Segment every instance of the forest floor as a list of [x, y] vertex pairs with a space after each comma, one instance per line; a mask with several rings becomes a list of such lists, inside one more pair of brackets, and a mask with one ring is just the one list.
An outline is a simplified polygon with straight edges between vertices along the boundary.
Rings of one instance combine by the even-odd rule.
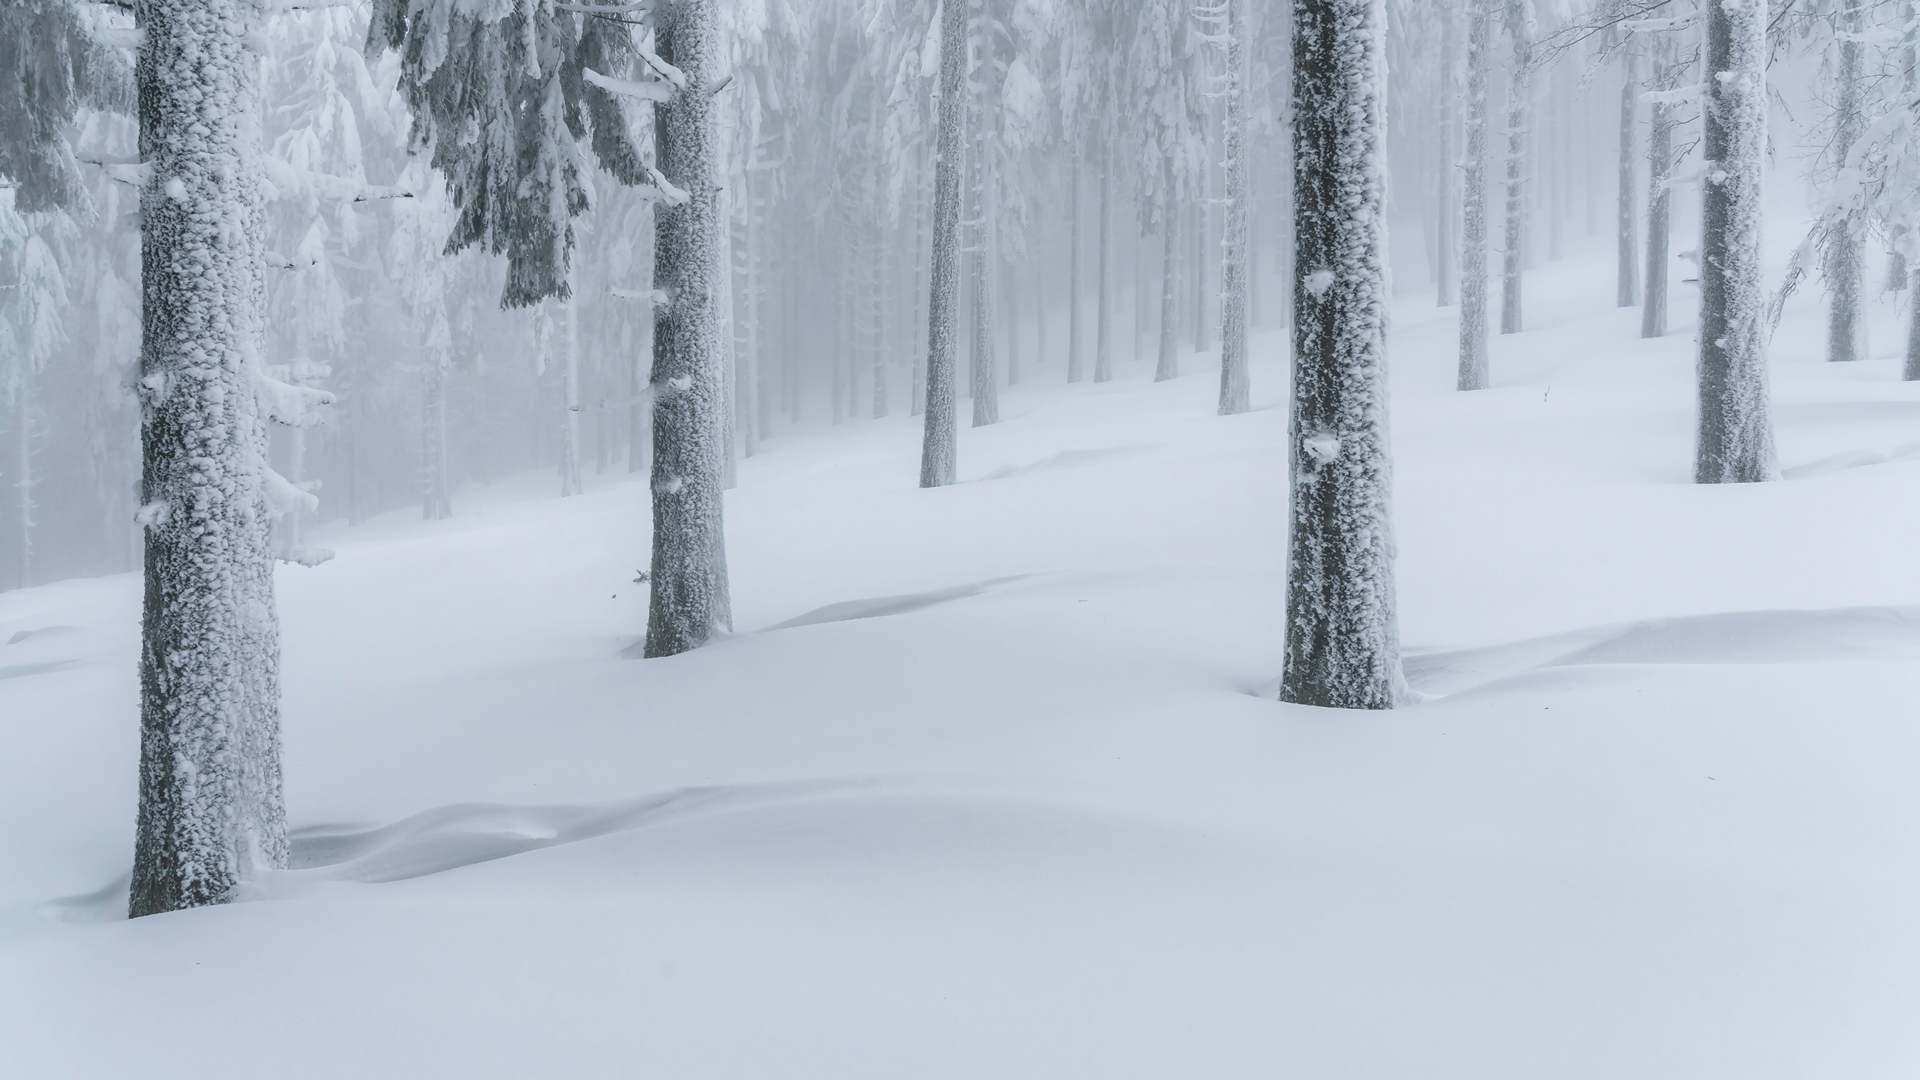
[[281, 568], [286, 790], [299, 868], [260, 882], [251, 901], [127, 922], [122, 916], [134, 818], [138, 581], [123, 575], [0, 595], [0, 682], [0, 1074], [10, 1078], [1044, 1078], [1910, 1078], [1920, 1071], [1920, 605], [1920, 507], [1920, 384], [1899, 381], [1897, 303], [1875, 307], [1873, 360], [1822, 364], [1818, 284], [1794, 304], [1772, 352], [1782, 483], [1714, 488], [1690, 485], [1693, 290], [1676, 282], [1672, 334], [1640, 341], [1637, 310], [1615, 310], [1606, 251], [1531, 274], [1529, 331], [1493, 342], [1493, 390], [1453, 392], [1453, 314], [1411, 295], [1395, 311], [1393, 399], [1400, 616], [1417, 706], [1373, 714], [1277, 704], [1286, 490], [1283, 339], [1258, 335], [1252, 414], [1218, 419], [1211, 366], [1158, 386], [1136, 365], [1111, 384], [1064, 387], [1057, 362], [1005, 395], [1000, 426], [961, 433], [959, 485], [916, 489], [917, 422], [904, 417], [809, 429], [744, 462], [727, 508], [737, 635], [676, 659], [622, 660], [645, 620], [646, 486], [621, 474], [563, 501], [546, 475], [459, 494], [451, 522], [398, 514], [315, 538], [339, 554], [322, 568]]

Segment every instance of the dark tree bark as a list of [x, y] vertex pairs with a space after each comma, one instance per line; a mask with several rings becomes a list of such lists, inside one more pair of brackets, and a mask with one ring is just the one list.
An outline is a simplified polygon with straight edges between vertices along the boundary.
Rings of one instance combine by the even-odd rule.
[[667, 297], [656, 326], [653, 371], [653, 538], [649, 618], [644, 652], [648, 658], [674, 655], [704, 645], [715, 631], [730, 627], [722, 496], [727, 441], [726, 356], [721, 309], [725, 218], [719, 198], [717, 136], [711, 96], [726, 72], [716, 0], [676, 0], [656, 11], [656, 53], [685, 73], [686, 87], [655, 109], [658, 166], [669, 182], [689, 195], [684, 202], [656, 206], [655, 287]]
[[1745, 4], [1709, 3], [1707, 7], [1701, 261], [1698, 372], [1699, 391], [1695, 478], [1698, 483], [1756, 482], [1772, 479], [1775, 473], [1767, 378], [1762, 341], [1762, 316], [1765, 303], [1761, 264], [1762, 164], [1765, 151], [1767, 110], [1765, 71], [1767, 13], [1765, 0], [1747, 0]]
[[1383, 13], [1378, 0], [1293, 0], [1293, 81], [1295, 169], [1294, 364], [1290, 437], [1290, 524], [1285, 657], [1280, 697], [1291, 702], [1349, 708], [1389, 708], [1396, 702], [1400, 678], [1392, 564], [1385, 352], [1387, 308], [1386, 265]]

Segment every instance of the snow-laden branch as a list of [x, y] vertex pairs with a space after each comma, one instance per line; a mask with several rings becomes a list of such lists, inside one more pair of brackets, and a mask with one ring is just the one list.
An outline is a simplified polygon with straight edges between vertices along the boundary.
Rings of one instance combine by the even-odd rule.
[[290, 373], [284, 369], [277, 372], [257, 363], [252, 365], [251, 380], [256, 400], [263, 413], [274, 421], [290, 427], [302, 428], [318, 426], [325, 421], [324, 407], [333, 404], [335, 397], [330, 392], [292, 382], [281, 381], [275, 374]]
[[584, 66], [581, 70], [584, 80], [610, 93], [621, 96], [656, 102], [671, 101], [677, 90], [665, 80], [639, 81], [614, 78]]
[[619, 298], [636, 301], [645, 302], [655, 306], [665, 306], [669, 301], [668, 293], [658, 289], [635, 290], [614, 287], [609, 289], [610, 294]]
[[1693, 85], [1667, 90], [1642, 92], [1640, 99], [1643, 103], [1668, 105], [1686, 104], [1698, 98], [1704, 92], [1705, 84], [1693, 84]]
[[393, 187], [366, 184], [360, 181], [300, 168], [274, 157], [263, 157], [263, 169], [270, 187], [267, 194], [272, 200], [312, 197], [334, 201], [366, 202], [373, 199], [414, 198], [413, 192]]
[[656, 74], [679, 89], [685, 89], [687, 84], [686, 76], [681, 70], [660, 57], [649, 47], [643, 43], [636, 48], [641, 57]]
[[262, 491], [275, 511], [281, 514], [297, 510], [311, 513], [319, 508], [319, 498], [309, 490], [307, 485], [293, 483], [264, 463], [260, 463], [259, 470]]
[[301, 270], [315, 265], [319, 262], [316, 258], [305, 262], [297, 262], [285, 255], [272, 251], [265, 251], [263, 255], [263, 260], [267, 266], [278, 269], [289, 270]]
[[676, 206], [686, 203], [690, 198], [690, 193], [675, 186], [655, 167], [647, 165], [647, 169], [652, 185], [640, 185], [635, 188], [640, 197], [666, 203], [670, 206]]
[[111, 161], [94, 158], [79, 158], [82, 162], [100, 167], [109, 179], [136, 187], [144, 186], [150, 178], [151, 170], [148, 165], [136, 162]]

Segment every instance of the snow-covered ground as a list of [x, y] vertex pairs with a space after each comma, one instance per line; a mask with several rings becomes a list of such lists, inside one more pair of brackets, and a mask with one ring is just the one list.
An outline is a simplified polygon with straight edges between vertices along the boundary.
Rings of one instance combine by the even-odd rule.
[[1636, 311], [1611, 308], [1610, 253], [1597, 249], [1529, 276], [1530, 332], [1493, 341], [1494, 390], [1453, 392], [1453, 314], [1411, 295], [1396, 310], [1394, 408], [1400, 605], [1409, 679], [1429, 700], [1385, 714], [1278, 705], [1285, 408], [1281, 337], [1256, 339], [1255, 412], [1221, 420], [1207, 364], [1166, 385], [1135, 369], [1110, 385], [1061, 387], [1057, 362], [1002, 398], [1003, 424], [961, 434], [961, 484], [915, 488], [918, 425], [903, 417], [787, 436], [744, 464], [727, 506], [737, 635], [677, 659], [622, 660], [644, 621], [645, 485], [609, 475], [567, 501], [545, 475], [458, 497], [454, 521], [427, 524], [402, 514], [321, 538], [339, 557], [317, 570], [281, 569], [287, 796], [300, 868], [261, 883], [254, 901], [127, 922], [121, 916], [135, 813], [137, 581], [75, 580], [1, 598], [0, 693], [0, 1075], [9, 1078], [1154, 1078], [1910, 1078], [1920, 1072], [1920, 605], [1920, 500], [1920, 385], [1898, 381], [1899, 313], [1890, 299], [1875, 310], [1873, 361], [1823, 365], [1818, 284], [1794, 304], [1772, 352], [1783, 483], [1735, 487], [1690, 485], [1692, 286], [1675, 283], [1673, 335], [1641, 342]]

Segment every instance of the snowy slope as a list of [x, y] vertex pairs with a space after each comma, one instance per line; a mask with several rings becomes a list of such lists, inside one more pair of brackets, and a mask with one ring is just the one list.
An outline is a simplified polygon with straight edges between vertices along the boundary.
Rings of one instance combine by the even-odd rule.
[[[620, 659], [644, 617], [645, 487], [610, 476], [564, 502], [546, 475], [456, 497], [455, 520], [425, 525], [404, 514], [316, 539], [340, 553], [321, 569], [283, 568], [287, 794], [300, 868], [260, 884], [256, 903], [120, 920], [133, 825], [138, 583], [131, 578], [74, 581], [1, 596], [0, 661], [0, 1077], [1266, 1078], [1911, 1077], [1920, 1066], [1920, 729], [1912, 721], [1920, 654], [1920, 392], [1885, 358], [1837, 369], [1818, 363], [1818, 292], [1796, 301], [1773, 349], [1782, 484], [1690, 486], [1692, 292], [1676, 282], [1672, 337], [1640, 342], [1637, 311], [1611, 309], [1608, 251], [1531, 275], [1530, 332], [1493, 340], [1493, 389], [1453, 393], [1453, 314], [1405, 297], [1393, 329], [1398, 565], [1409, 678], [1432, 699], [1388, 714], [1348, 714], [1275, 704], [1284, 522], [1282, 341], [1256, 336], [1253, 413], [1218, 419], [1210, 370], [1156, 386], [1144, 367], [1105, 385], [1016, 387], [996, 428], [961, 432], [959, 485], [917, 489], [918, 428], [904, 418], [792, 435], [745, 464], [727, 506], [738, 635], [659, 662]], [[1891, 301], [1875, 311], [1876, 357], [1899, 342]]]

